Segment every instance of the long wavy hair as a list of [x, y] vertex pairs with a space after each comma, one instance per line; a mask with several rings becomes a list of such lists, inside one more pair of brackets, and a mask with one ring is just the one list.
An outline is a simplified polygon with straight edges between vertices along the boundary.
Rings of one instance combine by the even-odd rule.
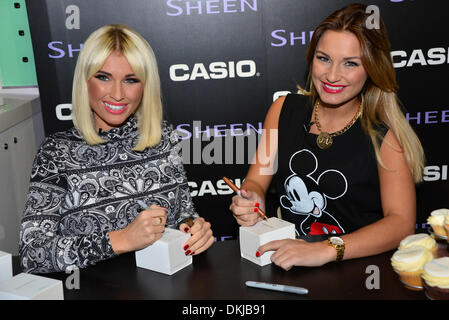
[[367, 6], [362, 4], [351, 4], [333, 13], [320, 23], [315, 30], [306, 54], [309, 71], [305, 90], [298, 85], [298, 93], [310, 96], [313, 106], [318, 98], [318, 93], [312, 82], [311, 73], [316, 48], [321, 37], [327, 30], [352, 32], [357, 38], [361, 47], [361, 61], [367, 73], [368, 77], [360, 95], [362, 111], [361, 120], [362, 125], [372, 142], [378, 163], [385, 168], [380, 155], [380, 146], [383, 140], [381, 134], [376, 128], [381, 124], [385, 125], [394, 133], [402, 148], [409, 168], [416, 184], [422, 180], [425, 158], [423, 149], [418, 137], [406, 119], [397, 95], [398, 86], [390, 52], [390, 43], [384, 23], [379, 16], [379, 28], [367, 28], [367, 20], [370, 16], [366, 11]]
[[74, 75], [72, 93], [72, 115], [74, 126], [89, 145], [94, 145], [107, 142], [96, 133], [93, 115], [89, 102], [87, 82], [104, 64], [111, 53], [117, 50], [126, 57], [132, 69], [143, 85], [143, 94], [141, 102], [136, 110], [135, 115], [138, 122], [139, 139], [133, 150], [142, 151], [148, 147], [154, 146], [160, 142], [161, 138], [163, 113], [162, 109], [160, 81], [156, 59], [153, 50], [145, 39], [134, 30], [126, 25], [114, 24], [104, 26], [94, 31], [85, 42], [78, 58]]

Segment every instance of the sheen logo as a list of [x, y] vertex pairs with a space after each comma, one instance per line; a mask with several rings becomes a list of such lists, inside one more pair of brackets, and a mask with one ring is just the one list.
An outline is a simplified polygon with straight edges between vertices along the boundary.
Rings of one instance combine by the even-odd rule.
[[75, 47], [71, 44], [67, 44], [67, 48], [66, 50], [64, 42], [60, 41], [53, 41], [48, 43], [48, 47], [51, 51], [48, 55], [49, 58], [55, 59], [59, 59], [65, 57], [73, 58], [74, 56], [74, 52], [80, 52], [83, 46], [83, 44], [81, 44], [75, 45]]
[[448, 165], [443, 165], [441, 166], [425, 166], [424, 171], [423, 180], [428, 182], [433, 181], [447, 181], [448, 179]]
[[192, 1], [186, 0], [166, 0], [167, 10], [165, 15], [172, 16], [177, 16], [186, 15], [186, 16], [197, 15], [229, 14], [251, 12], [258, 12], [258, 5], [257, 0], [196, 0]]
[[406, 113], [406, 118], [409, 123], [415, 125], [419, 125], [423, 124], [427, 125], [436, 124], [440, 124], [449, 123], [449, 110], [430, 110], [426, 111], [421, 111], [414, 113]]
[[251, 60], [240, 60], [242, 61], [217, 62], [213, 62], [206, 66], [202, 63], [197, 63], [192, 66], [185, 64], [179, 64], [171, 65], [169, 69], [169, 73], [171, 81], [191, 81], [199, 79], [209, 80], [214, 79], [237, 78], [235, 77], [246, 78], [258, 75], [255, 61]]
[[311, 41], [314, 31], [291, 32], [287, 32], [287, 31], [283, 29], [278, 29], [280, 30], [275, 30], [271, 32], [271, 36], [273, 39], [270, 44], [273, 47], [282, 47], [287, 45], [290, 46], [301, 45], [305, 45]]

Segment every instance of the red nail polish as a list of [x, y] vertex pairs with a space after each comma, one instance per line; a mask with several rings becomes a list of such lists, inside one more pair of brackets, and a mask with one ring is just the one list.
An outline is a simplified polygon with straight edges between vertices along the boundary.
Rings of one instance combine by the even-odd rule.
[[188, 250], [186, 249], [189, 248], [189, 245], [185, 245], [184, 248], [184, 250]]
[[258, 250], [256, 253], [256, 257], [260, 257], [260, 252]]
[[185, 253], [186, 256], [190, 253], [192, 252], [189, 250], [188, 249]]
[[195, 253], [196, 252], [192, 252], [191, 255], [194, 255]]
[[189, 230], [189, 228], [187, 227], [183, 230], [187, 233]]
[[258, 212], [258, 208], [254, 208], [254, 212]]
[[261, 205], [258, 203], [259, 202], [255, 203], [255, 207], [259, 207]]

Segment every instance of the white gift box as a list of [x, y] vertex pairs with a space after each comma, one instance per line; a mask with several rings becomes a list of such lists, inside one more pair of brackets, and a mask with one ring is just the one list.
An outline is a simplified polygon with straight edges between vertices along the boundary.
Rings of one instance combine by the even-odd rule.
[[9, 253], [4, 252], [0, 251], [0, 283], [4, 282], [12, 278], [13, 277], [12, 266], [12, 255]]
[[291, 239], [295, 239], [295, 225], [286, 221], [273, 217], [272, 217], [267, 220], [263, 220], [250, 227], [240, 227], [239, 232], [239, 239], [240, 243], [241, 257], [261, 266], [263, 266], [271, 263], [271, 256], [275, 251], [269, 251], [258, 257], [256, 257], [257, 249], [262, 245], [274, 240]]
[[135, 252], [136, 262], [137, 267], [143, 268], [169, 275], [171, 275], [191, 264], [193, 259], [191, 255], [186, 256], [183, 248], [186, 242], [190, 237], [191, 235], [175, 229], [166, 228], [161, 238], [148, 247]]
[[21, 273], [0, 284], [0, 300], [64, 300], [62, 280], [56, 280], [36, 275], [25, 273]]

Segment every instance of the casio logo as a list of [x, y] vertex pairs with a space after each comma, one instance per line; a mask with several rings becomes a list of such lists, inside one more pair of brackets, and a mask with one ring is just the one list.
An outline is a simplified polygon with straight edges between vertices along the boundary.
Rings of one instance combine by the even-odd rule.
[[179, 64], [171, 65], [169, 69], [169, 73], [171, 81], [192, 81], [201, 78], [205, 80], [216, 79], [234, 78], [238, 77], [243, 78], [253, 77], [257, 74], [255, 61], [251, 60], [240, 60], [242, 61], [216, 62], [211, 62], [207, 67], [202, 63], [196, 63], [192, 66], [185, 64]]

